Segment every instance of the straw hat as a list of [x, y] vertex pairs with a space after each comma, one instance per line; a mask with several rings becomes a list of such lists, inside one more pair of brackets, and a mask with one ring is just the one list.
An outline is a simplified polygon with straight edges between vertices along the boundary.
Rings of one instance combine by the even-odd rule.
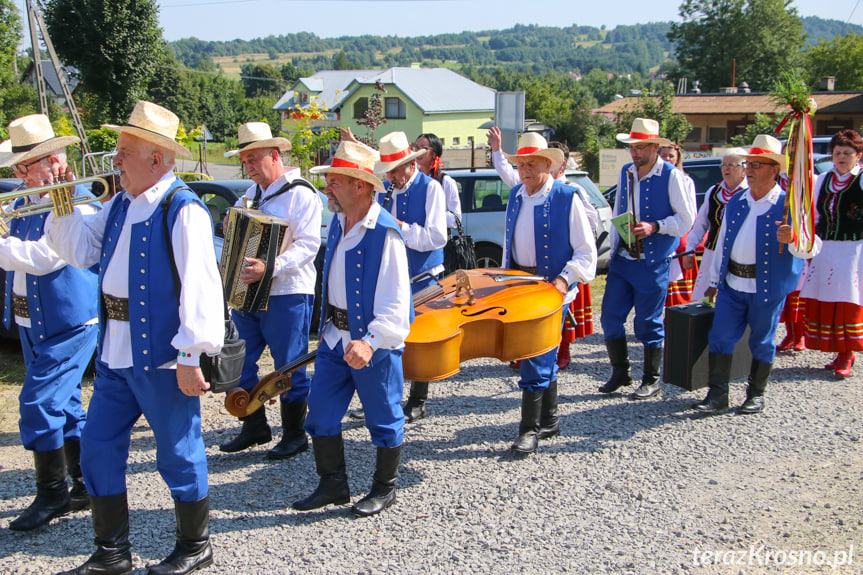
[[785, 168], [785, 156], [782, 151], [782, 145], [780, 141], [773, 136], [761, 134], [757, 135], [747, 153], [740, 155], [747, 161], [757, 161], [761, 159], [765, 159], [772, 160], [778, 163], [783, 171]]
[[63, 149], [67, 146], [80, 142], [79, 138], [75, 136], [67, 136], [55, 137], [53, 129], [47, 116], [43, 114], [34, 114], [21, 117], [14, 120], [9, 124], [9, 140], [5, 141], [0, 149], [0, 167], [6, 167], [44, 156], [54, 151]]
[[411, 151], [411, 146], [404, 132], [391, 132], [381, 138], [379, 147], [380, 151], [380, 159], [375, 166], [374, 171], [382, 174], [390, 171], [424, 154], [426, 150]]
[[661, 146], [672, 146], [673, 144], [669, 139], [659, 137], [659, 124], [656, 120], [641, 118], [636, 118], [633, 122], [631, 130], [628, 134], [618, 133], [616, 139], [621, 142], [627, 144], [643, 143], [658, 144]]
[[561, 167], [565, 160], [564, 152], [557, 148], [549, 148], [546, 140], [543, 136], [536, 132], [526, 132], [520, 137], [516, 154], [504, 154], [507, 159], [513, 163], [519, 158], [540, 157], [551, 161], [551, 167], [549, 171], [556, 172]]
[[191, 159], [192, 154], [183, 146], [175, 141], [179, 125], [179, 119], [174, 113], [160, 106], [150, 102], [139, 100], [136, 104], [131, 114], [127, 125], [123, 126], [108, 124], [103, 124], [102, 127], [110, 129], [122, 134], [126, 133]]
[[229, 151], [224, 154], [225, 158], [237, 155], [242, 151], [265, 148], [277, 148], [281, 151], [287, 151], [291, 149], [291, 145], [290, 141], [283, 137], [273, 137], [270, 126], [265, 122], [249, 122], [239, 126], [238, 131], [238, 149]]
[[374, 175], [375, 166], [378, 161], [378, 154], [374, 149], [362, 144], [342, 140], [335, 154], [330, 165], [318, 166], [311, 168], [310, 172], [314, 174], [320, 174], [332, 173], [350, 176], [372, 184], [376, 191], [383, 192], [384, 188], [382, 181]]

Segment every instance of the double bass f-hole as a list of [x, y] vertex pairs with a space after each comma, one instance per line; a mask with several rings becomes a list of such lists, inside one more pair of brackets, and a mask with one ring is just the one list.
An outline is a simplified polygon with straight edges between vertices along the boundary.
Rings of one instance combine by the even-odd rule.
[[495, 306], [473, 311], [469, 311], [466, 309], [461, 309], [461, 315], [465, 317], [475, 317], [487, 313], [493, 312], [497, 310], [497, 315], [502, 316], [507, 314], [507, 308], [500, 306]]

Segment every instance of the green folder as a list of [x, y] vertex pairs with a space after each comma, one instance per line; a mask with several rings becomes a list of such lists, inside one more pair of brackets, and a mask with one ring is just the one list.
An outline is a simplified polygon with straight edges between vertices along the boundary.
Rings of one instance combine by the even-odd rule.
[[635, 218], [632, 212], [626, 212], [615, 217], [611, 220], [615, 227], [622, 241], [630, 248], [636, 240], [636, 238], [630, 226], [635, 224]]

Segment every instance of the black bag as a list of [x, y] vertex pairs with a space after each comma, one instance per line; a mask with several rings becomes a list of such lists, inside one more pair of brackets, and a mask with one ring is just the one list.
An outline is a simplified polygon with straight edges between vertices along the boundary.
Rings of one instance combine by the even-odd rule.
[[459, 269], [473, 269], [477, 268], [477, 262], [474, 243], [471, 236], [465, 234], [460, 219], [454, 214], [458, 235], [454, 235], [450, 230], [448, 241], [444, 248], [444, 260], [445, 274], [450, 274]]
[[[210, 390], [216, 393], [226, 392], [238, 385], [241, 377], [245, 356], [246, 344], [245, 340], [240, 338], [238, 331], [234, 323], [230, 318], [224, 293], [224, 288], [222, 285], [225, 326], [225, 332], [223, 346], [219, 354], [212, 356], [201, 354], [200, 365], [205, 381], [209, 382], [211, 386]], [[162, 203], [164, 225], [175, 290], [179, 300], [181, 288], [179, 277], [173, 252], [171, 240], [170, 227], [167, 220], [168, 211], [176, 191], [184, 188], [176, 188], [164, 196]]]

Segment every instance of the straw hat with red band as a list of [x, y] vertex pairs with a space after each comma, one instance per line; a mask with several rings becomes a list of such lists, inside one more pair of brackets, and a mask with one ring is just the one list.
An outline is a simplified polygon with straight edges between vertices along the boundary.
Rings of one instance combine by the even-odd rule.
[[361, 143], [342, 141], [335, 154], [330, 165], [318, 166], [311, 168], [310, 172], [314, 174], [320, 173], [324, 174], [329, 173], [340, 174], [356, 178], [372, 184], [376, 191], [383, 192], [384, 188], [382, 181], [374, 175], [375, 167], [379, 154], [373, 149]]
[[79, 138], [74, 136], [66, 136], [56, 137], [48, 117], [42, 114], [33, 114], [14, 119], [9, 125], [9, 131], [10, 139], [3, 142], [0, 154], [0, 167], [5, 167], [48, 155], [52, 152], [63, 149], [67, 146], [80, 142]]
[[162, 107], [150, 102], [139, 100], [136, 104], [131, 114], [127, 125], [123, 126], [108, 124], [103, 124], [102, 127], [124, 134], [128, 134], [141, 139], [185, 157], [191, 158], [192, 154], [183, 146], [175, 141], [179, 125], [179, 119], [174, 113]]
[[746, 161], [771, 160], [777, 162], [783, 171], [786, 165], [785, 156], [782, 150], [782, 145], [780, 141], [773, 136], [761, 134], [763, 135], [757, 135], [747, 153], [741, 155]]
[[280, 151], [287, 151], [291, 149], [291, 145], [290, 141], [283, 137], [273, 137], [270, 126], [265, 122], [249, 122], [239, 126], [238, 131], [238, 149], [229, 151], [224, 153], [225, 158], [237, 155], [241, 152], [254, 149], [269, 148], [276, 148]]
[[565, 158], [563, 151], [557, 148], [549, 148], [547, 142], [543, 136], [536, 132], [524, 132], [520, 138], [518, 148], [515, 154], [504, 154], [507, 159], [513, 163], [520, 158], [540, 157], [548, 160], [552, 164], [549, 171], [556, 172], [563, 165]]
[[375, 173], [383, 174], [392, 170], [424, 154], [426, 150], [411, 151], [411, 146], [404, 132], [393, 132], [386, 135], [381, 138], [379, 147], [380, 153], [380, 158], [374, 169]]
[[674, 144], [666, 138], [659, 137], [659, 123], [655, 120], [643, 118], [636, 118], [633, 122], [631, 130], [628, 134], [621, 133], [617, 134], [616, 139], [621, 142], [627, 144], [657, 144], [661, 146], [670, 146]]

